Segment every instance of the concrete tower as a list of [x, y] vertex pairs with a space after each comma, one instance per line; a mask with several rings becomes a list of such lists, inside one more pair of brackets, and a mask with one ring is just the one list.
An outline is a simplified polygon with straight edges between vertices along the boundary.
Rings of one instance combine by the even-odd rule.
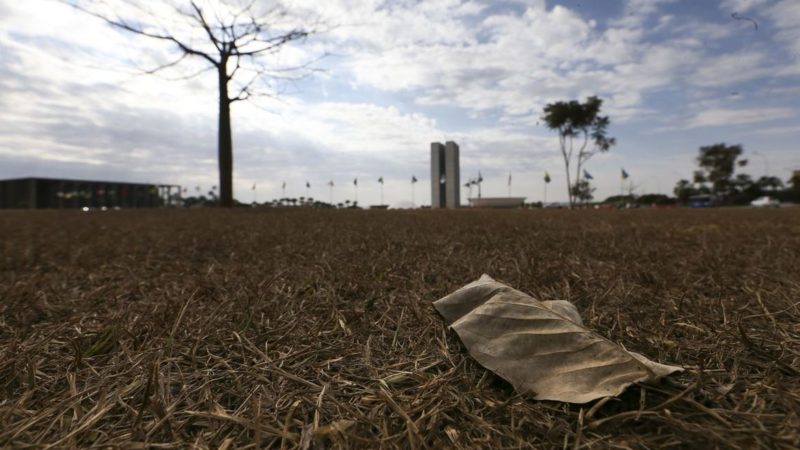
[[431, 202], [432, 208], [449, 208], [451, 209], [460, 207], [460, 181], [459, 148], [455, 142], [449, 141], [445, 145], [435, 142], [431, 144]]

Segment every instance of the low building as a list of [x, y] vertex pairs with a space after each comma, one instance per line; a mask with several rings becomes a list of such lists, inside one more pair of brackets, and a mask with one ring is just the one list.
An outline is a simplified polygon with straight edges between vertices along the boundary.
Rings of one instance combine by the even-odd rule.
[[68, 208], [81, 208], [85, 207], [96, 208], [149, 208], [177, 206], [181, 203], [181, 187], [176, 185], [119, 182], [45, 178], [19, 178], [15, 179], [0, 180], [0, 209], [16, 208], [27, 209]]
[[708, 194], [699, 194], [690, 196], [688, 200], [688, 206], [694, 208], [703, 208], [712, 207], [716, 205], [717, 198], [712, 195]]
[[476, 208], [520, 208], [524, 206], [525, 197], [482, 197], [477, 198], [468, 198], [471, 207]]

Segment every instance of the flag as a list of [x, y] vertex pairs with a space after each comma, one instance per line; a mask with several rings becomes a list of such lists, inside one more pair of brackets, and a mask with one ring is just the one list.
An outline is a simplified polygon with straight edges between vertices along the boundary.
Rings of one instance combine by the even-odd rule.
[[357, 186], [358, 184], [357, 178], [354, 178], [353, 182], [354, 186]]
[[585, 179], [590, 180], [594, 179], [593, 178], [593, 176], [584, 169], [583, 174]]
[[628, 179], [629, 175], [625, 170], [623, 167], [621, 170], [621, 176], [622, 180]]
[[508, 180], [508, 186], [511, 186], [512, 182], [512, 175], [513, 174], [509, 173]]
[[411, 182], [412, 184], [418, 182], [418, 179], [414, 176], [412, 174], [412, 178]]
[[545, 183], [549, 183], [551, 182], [551, 178], [548, 172], [546, 170], [545, 172], [544, 179]]
[[332, 180], [330, 181], [328, 182], [330, 183], [328, 183], [330, 187], [333, 187], [334, 185], [334, 181]]
[[306, 183], [306, 187], [309, 188], [311, 187], [310, 183], [308, 180]]
[[255, 192], [256, 188], [256, 184], [255, 182], [252, 186], [252, 190], [254, 190]]
[[286, 187], [286, 183], [284, 180], [282, 183], [282, 189], [285, 189]]
[[378, 180], [378, 181], [380, 184], [384, 184], [384, 178], [381, 176]]

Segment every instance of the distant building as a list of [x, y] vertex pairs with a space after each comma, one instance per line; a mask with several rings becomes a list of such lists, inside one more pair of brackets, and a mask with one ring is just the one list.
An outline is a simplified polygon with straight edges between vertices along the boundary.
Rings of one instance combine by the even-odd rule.
[[470, 198], [469, 201], [470, 206], [474, 208], [520, 208], [524, 206], [525, 197], [485, 197], [481, 198]]
[[688, 202], [688, 206], [694, 208], [702, 208], [711, 207], [715, 205], [716, 199], [713, 195], [707, 194], [697, 194], [689, 197]]
[[148, 208], [176, 206], [180, 203], [181, 186], [173, 185], [61, 179], [43, 178], [19, 178], [15, 179], [0, 180], [0, 209], [17, 208], [27, 209], [101, 207], [140, 208]]
[[460, 181], [459, 148], [457, 144], [453, 141], [449, 141], [444, 145], [437, 142], [431, 143], [431, 189], [432, 195], [431, 208], [449, 208], [451, 209], [460, 207]]

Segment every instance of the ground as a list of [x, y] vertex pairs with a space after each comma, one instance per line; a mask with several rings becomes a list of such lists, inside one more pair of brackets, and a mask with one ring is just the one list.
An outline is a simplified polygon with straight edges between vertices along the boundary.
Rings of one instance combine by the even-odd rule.
[[[798, 448], [800, 439], [800, 208], [778, 209], [581, 211], [545, 210], [475, 211], [164, 210], [0, 212], [0, 447], [72, 447], [105, 446], [171, 448], [331, 448]], [[576, 304], [589, 328], [656, 361], [684, 366], [686, 371], [661, 384], [634, 386], [619, 398], [581, 405], [536, 401], [474, 363], [430, 303], [485, 273], [541, 300], [566, 299]]]

